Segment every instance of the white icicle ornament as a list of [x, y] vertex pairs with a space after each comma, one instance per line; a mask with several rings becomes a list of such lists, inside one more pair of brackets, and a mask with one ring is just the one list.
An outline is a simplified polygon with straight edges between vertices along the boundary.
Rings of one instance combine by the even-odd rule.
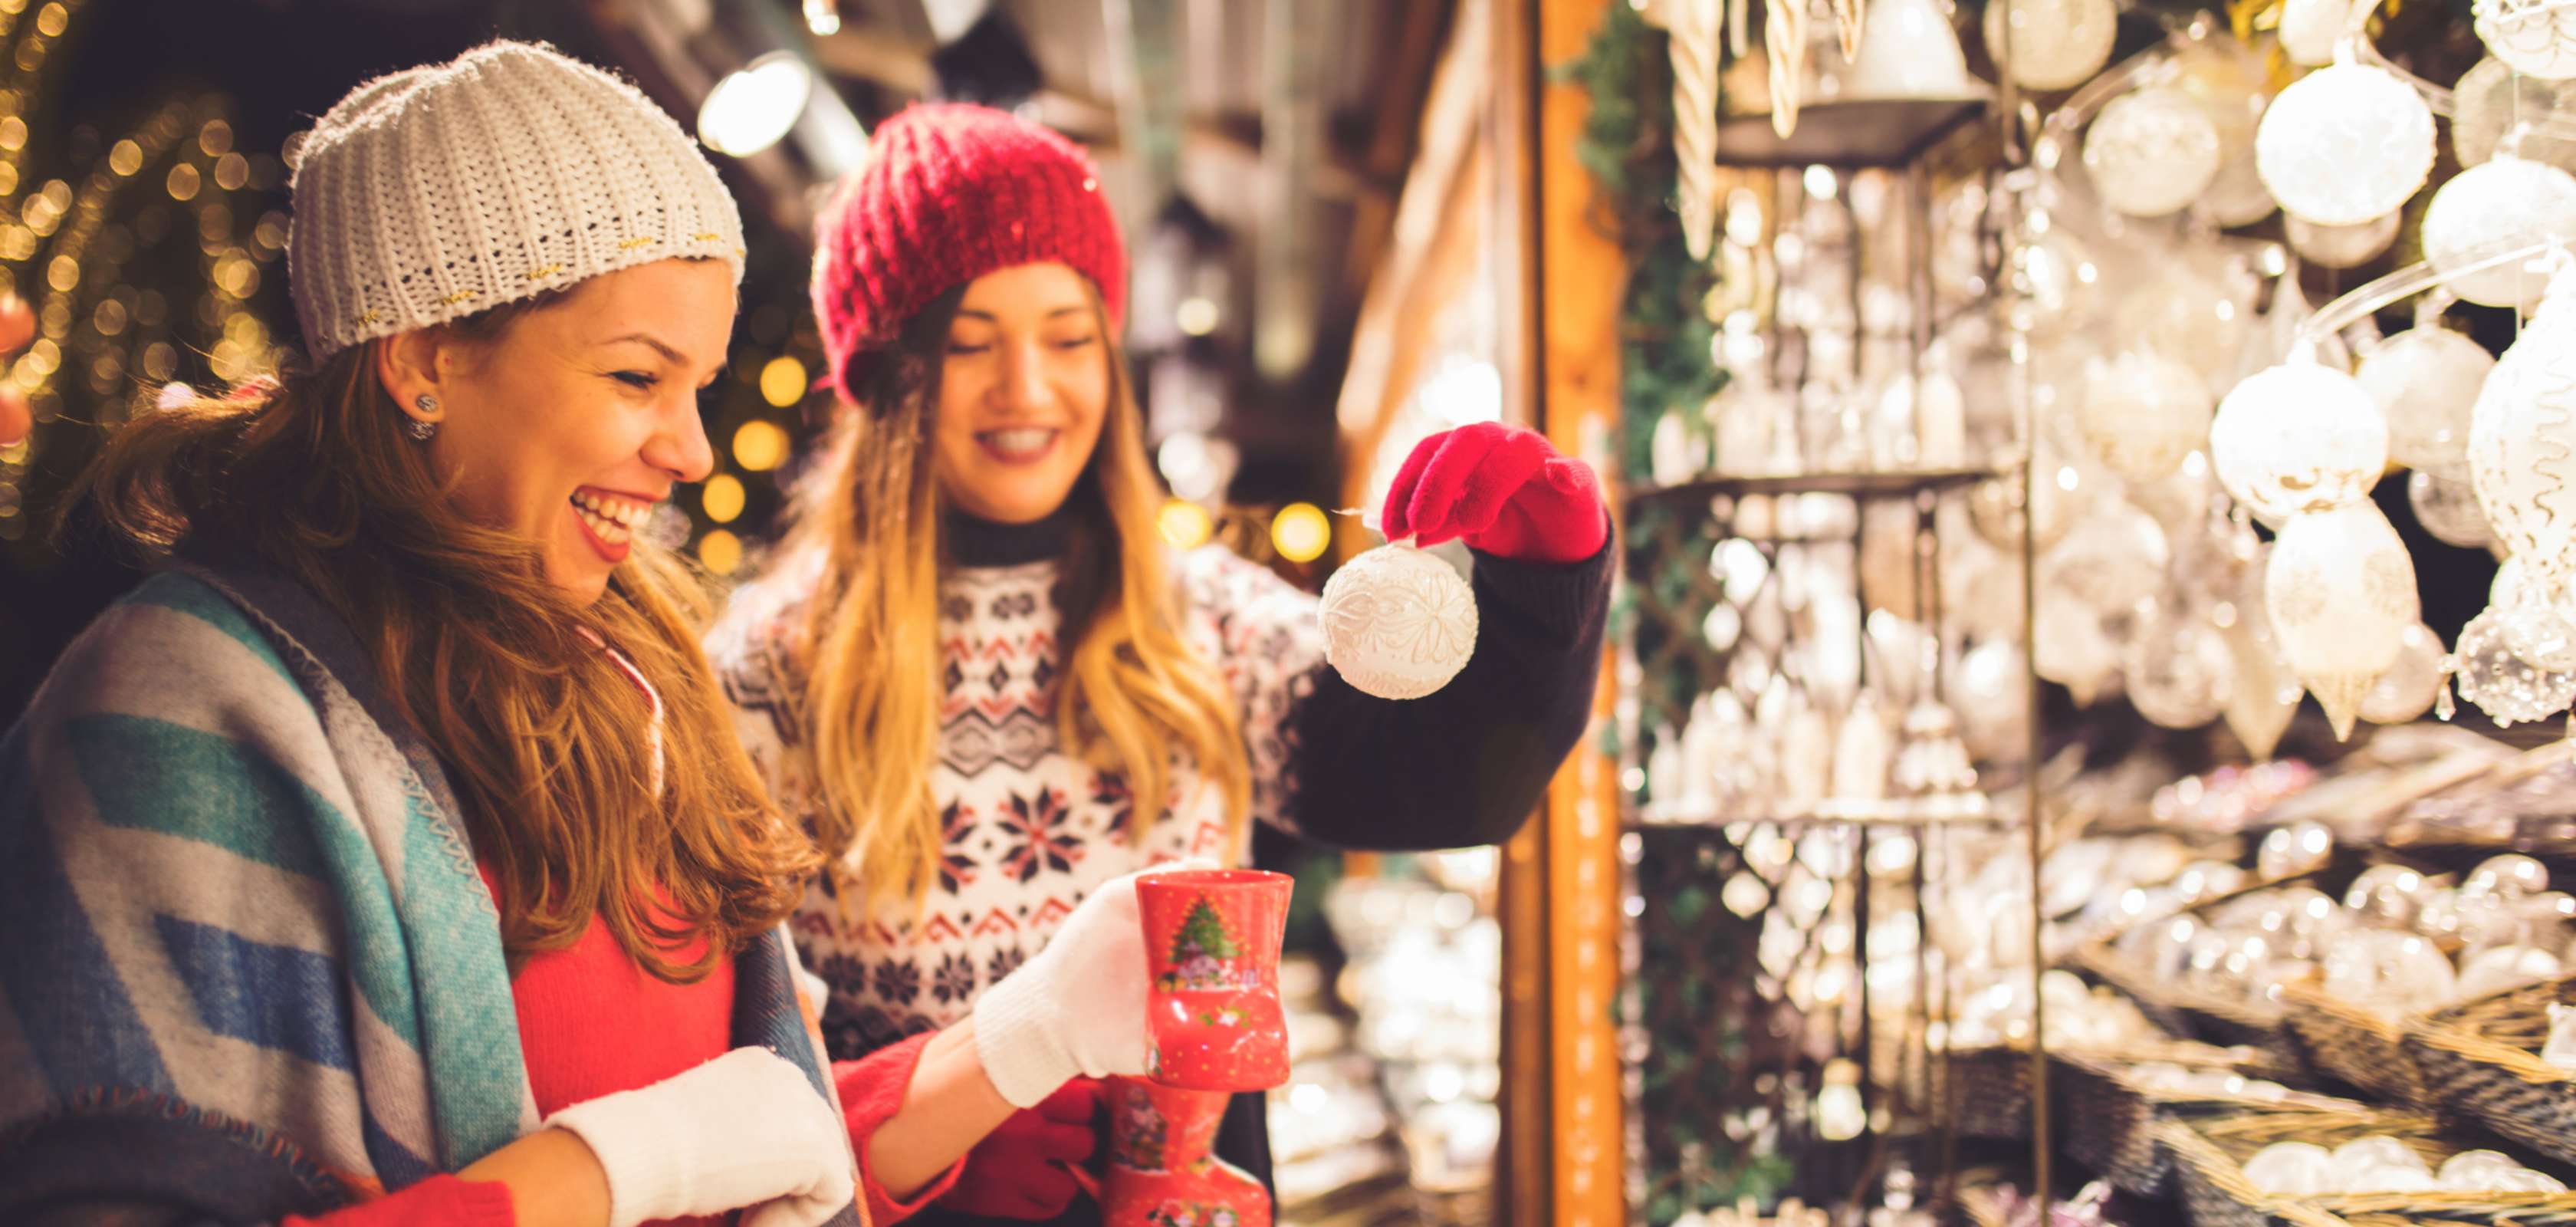
[[1441, 690], [1472, 658], [1480, 622], [1471, 586], [1446, 561], [1413, 546], [1408, 537], [1357, 555], [1333, 574], [1323, 590], [1319, 611], [1328, 662], [1356, 689], [1384, 699], [1416, 699]]
[[2472, 481], [2499, 543], [2531, 574], [2556, 583], [2576, 572], [2576, 274], [2563, 257], [2538, 310], [2487, 377], [2473, 413], [2467, 455]]

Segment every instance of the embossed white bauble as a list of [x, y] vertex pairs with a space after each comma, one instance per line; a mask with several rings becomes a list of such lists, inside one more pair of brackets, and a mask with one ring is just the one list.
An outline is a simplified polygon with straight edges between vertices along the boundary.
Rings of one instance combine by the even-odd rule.
[[2295, 359], [2248, 378], [2227, 394], [2217, 410], [2210, 432], [2211, 457], [2216, 474], [2228, 493], [2268, 520], [2334, 507], [2364, 498], [2381, 475], [2387, 460], [2387, 425], [2369, 395], [2351, 376], [2314, 362]]
[[2421, 621], [2414, 566], [2401, 540], [2376, 505], [2365, 500], [2297, 516], [2282, 528], [2267, 563], [2265, 598], [2273, 630], [2298, 677], [2322, 704], [2339, 739], [2347, 736], [2364, 695], [2401, 655], [2405, 630]]
[[2285, 234], [2294, 250], [2310, 263], [2327, 268], [2351, 268], [2375, 259], [2390, 248], [2400, 228], [2400, 216], [2395, 212], [2347, 226], [2320, 225], [2295, 216], [2285, 218]]
[[1385, 699], [1414, 699], [1439, 691], [1473, 656], [1479, 616], [1471, 587], [1445, 560], [1412, 546], [1408, 539], [1362, 553], [1338, 569], [1325, 586], [1319, 610], [1328, 661], [1354, 688]]
[[2358, 712], [2363, 720], [2380, 725], [2404, 724], [2421, 716], [2433, 706], [2446, 679], [2444, 645], [2430, 629], [2419, 623], [2402, 634], [2399, 660], [2380, 676], [2363, 700]]
[[2408, 498], [2419, 524], [2438, 541], [2465, 548], [2483, 548], [2495, 540], [2473, 488], [2464, 477], [2445, 477], [2428, 470], [2416, 470], [2408, 479]]
[[2152, 351], [2130, 350], [2090, 364], [2078, 418], [2084, 440], [2098, 458], [2116, 473], [2134, 482], [2149, 482], [2173, 473], [2191, 452], [2206, 445], [2213, 407], [2206, 383], [2197, 370]]
[[2354, 376], [2378, 406], [2387, 423], [2389, 459], [2392, 463], [2456, 476], [2465, 472], [2467, 442], [2478, 396], [2496, 361], [2479, 343], [2456, 331], [2429, 324], [2395, 334], [2363, 357]]
[[2520, 562], [2526, 574], [2555, 582], [2576, 569], [2576, 276], [2563, 272], [2555, 278], [2541, 306], [2487, 378], [2473, 413], [2467, 456], [2473, 482], [2500, 544]]
[[2281, 12], [2278, 32], [2282, 50], [2292, 62], [2304, 67], [2319, 67], [2331, 62], [2335, 45], [2348, 23], [2351, 0], [2287, 0]]
[[2472, 7], [2475, 32], [2496, 58], [2522, 74], [2546, 80], [2576, 79], [2576, 10], [2560, 0], [2476, 0]]
[[2101, 109], [2087, 130], [2081, 157], [2102, 202], [2130, 216], [2153, 217], [2168, 215], [2192, 203], [2210, 184], [2223, 162], [2219, 134], [2206, 113], [2189, 96], [2169, 87], [2146, 87], [2115, 99]]
[[2426, 101], [2405, 81], [2375, 66], [2338, 62], [2291, 84], [2276, 97], [2262, 119], [2255, 139], [2259, 173], [2286, 212], [2316, 224], [2353, 225], [2395, 212], [2424, 183], [2433, 163], [2435, 123]]
[[2528, 308], [2537, 302], [2548, 278], [2520, 261], [2461, 275], [2456, 271], [2500, 250], [2548, 242], [2576, 240], [2576, 177], [2557, 167], [2515, 156], [2500, 155], [2456, 175], [2435, 192], [2424, 214], [2421, 236], [2426, 259], [2461, 298], [2480, 305]]
[[[2117, 11], [2111, 0], [1997, 0], [1986, 7], [1982, 30], [1991, 61], [1999, 65], [2009, 62], [2012, 80], [2028, 89], [2063, 90], [2082, 83], [2104, 67], [2112, 51], [2117, 29]], [[2005, 46], [2008, 19], [2011, 42], [2008, 56]]]

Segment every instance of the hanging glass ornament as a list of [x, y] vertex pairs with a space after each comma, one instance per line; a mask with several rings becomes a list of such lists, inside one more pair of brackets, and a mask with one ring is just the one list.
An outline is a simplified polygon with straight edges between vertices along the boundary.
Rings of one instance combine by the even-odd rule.
[[2133, 482], [2148, 482], [2172, 474], [2188, 454], [2206, 444], [2213, 408], [2206, 384], [2196, 370], [2155, 352], [2132, 349], [2090, 364], [2077, 416], [2088, 449], [2118, 475]]
[[2227, 599], [2213, 606], [2211, 616], [2224, 638], [2233, 667], [2222, 713], [2230, 729], [2256, 760], [2268, 760], [2298, 709], [2304, 688], [2273, 634], [2263, 595], [2270, 545], [2248, 545]]
[[2453, 652], [2459, 698], [2478, 706], [2500, 725], [2542, 720], [2563, 711], [2576, 699], [2576, 671], [2564, 672], [2544, 669], [2518, 657], [2507, 643], [2502, 611], [2491, 607], [2463, 628]]
[[2351, 268], [2375, 259], [2388, 250], [2400, 229], [2400, 215], [2393, 212], [2349, 226], [2320, 225], [2295, 216], [2285, 218], [2285, 234], [2292, 248], [2310, 263], [2327, 268]]
[[2376, 404], [2387, 424], [2389, 462], [2457, 477], [2465, 474], [2467, 442], [2478, 396], [2496, 359], [2469, 337], [2427, 321], [2391, 337], [2364, 355], [2354, 376]]
[[2122, 655], [2103, 630], [2099, 613], [2084, 601], [2065, 591], [2043, 588], [2038, 597], [2035, 622], [2034, 668], [2043, 678], [2066, 687], [2079, 706], [2091, 706], [2118, 677]]
[[2576, 569], [2576, 276], [2560, 271], [2536, 313], [2487, 378], [2474, 410], [2467, 455], [2474, 486], [2500, 544], [2522, 564], [2527, 574], [2555, 583]]
[[2431, 709], [2447, 680], [2446, 655], [2441, 641], [2429, 628], [2419, 623], [2403, 632], [2398, 660], [2378, 678], [2361, 703], [2359, 714], [2363, 720], [2380, 725], [2402, 724], [2417, 719]]
[[2050, 224], [2046, 214], [2034, 214], [2031, 220], [2035, 232], [2028, 241], [2014, 246], [2010, 256], [2015, 266], [2006, 271], [2003, 302], [2007, 325], [2041, 343], [2078, 333], [2094, 318], [2102, 301], [2101, 274], [2085, 244], [2062, 228]]
[[1413, 699], [1438, 691], [1463, 668], [1473, 653], [1478, 629], [1478, 612], [1471, 587], [1450, 564], [1435, 554], [1413, 547], [1409, 538], [1362, 553], [1335, 571], [1325, 586], [1319, 609], [1328, 662], [1355, 688], [1384, 699]]
[[2465, 548], [2483, 548], [2495, 540], [2473, 487], [2463, 478], [2437, 476], [2435, 472], [2418, 469], [2408, 479], [2408, 499], [2420, 525], [2439, 541]]
[[2122, 346], [2150, 350], [2181, 362], [2201, 372], [2214, 399], [2233, 385], [2235, 358], [2251, 313], [2256, 286], [2187, 252], [2175, 252], [2156, 261], [2159, 270], [2141, 286], [2118, 296], [2107, 335], [2118, 336]]
[[[2031, 528], [2032, 548], [2044, 552], [2063, 538], [2090, 502], [2080, 471], [2073, 466], [2052, 464], [2044, 454], [2035, 467], [2037, 488], [2030, 502], [2036, 514]], [[1972, 525], [1979, 536], [1997, 548], [2018, 553], [2023, 547], [2022, 507], [2024, 502], [2016, 478], [2007, 477], [1984, 481], [1972, 490], [1969, 505]]]
[[2471, 68], [2455, 84], [2451, 139], [2457, 161], [2464, 167], [2476, 166], [2493, 156], [2504, 135], [2518, 125], [2524, 126], [2518, 155], [2565, 169], [2576, 169], [2576, 82], [2550, 81], [2518, 74], [2502, 61], [2489, 56]]
[[2366, 391], [2350, 376], [2311, 361], [2295, 358], [2240, 383], [2221, 403], [2210, 427], [2211, 456], [2218, 478], [2230, 494], [2259, 515], [2277, 519], [2301, 512], [2327, 509], [2365, 498], [2386, 466], [2387, 426]]
[[2252, 225], [2270, 216], [2279, 207], [2260, 178], [2250, 146], [2246, 151], [2226, 162], [2220, 169], [2202, 196], [2192, 207], [2196, 215], [2221, 228], [2232, 228]]
[[2202, 609], [2181, 600], [2161, 600], [2128, 647], [2122, 671], [2130, 701], [2142, 716], [2160, 726], [2179, 729], [2199, 727], [2220, 715], [2234, 671], [2229, 649]]
[[1682, 222], [1686, 249], [1693, 260], [1706, 260], [1710, 254], [1720, 201], [1716, 178], [1721, 0], [1673, 0], [1665, 6], [1669, 31], [1669, 57], [1672, 74], [1673, 142], [1678, 174], [1674, 201]]
[[2267, 562], [2265, 596], [2273, 631], [2300, 680], [2320, 701], [2339, 740], [2348, 735], [2362, 698], [2401, 654], [2404, 630], [2421, 620], [2414, 568], [2401, 540], [2376, 505], [2365, 500], [2299, 515], [2284, 525]]
[[2169, 87], [2149, 86], [2114, 99], [2097, 114], [2086, 132], [2081, 158], [2100, 199], [2111, 208], [2135, 217], [2160, 217], [2178, 211], [2198, 197], [2216, 176], [2222, 162], [2219, 135], [2208, 117], [2192, 99]]
[[2547, 277], [2521, 261], [2461, 275], [2456, 271], [2500, 250], [2547, 242], [2576, 240], [2576, 177], [2557, 167], [2511, 155], [2501, 154], [2459, 173], [2434, 193], [2423, 218], [2421, 236], [2425, 257], [2459, 298], [2481, 305], [2530, 309], [2546, 286]]
[[2475, 31], [2490, 53], [2519, 73], [2545, 80], [2576, 79], [2576, 9], [2560, 0], [2475, 0], [2472, 7]]
[[2165, 588], [2169, 545], [2162, 527], [2147, 513], [2124, 501], [2101, 506], [2074, 527], [2039, 561], [2041, 586], [2071, 594], [2102, 617], [2130, 614]]
[[[1982, 30], [1991, 61], [1998, 65], [2009, 64], [2012, 80], [2026, 88], [2044, 91], [2069, 89], [2089, 79], [2108, 62], [2117, 30], [2117, 11], [2111, 0], [1996, 0], [1986, 6]], [[2007, 21], [2012, 42], [2006, 50]]]
[[2434, 118], [2424, 99], [2402, 79], [2376, 66], [2338, 61], [2291, 84], [2275, 98], [2260, 123], [2256, 143], [2259, 172], [2286, 212], [2319, 225], [2352, 225], [2393, 213], [2424, 184], [2433, 162]]
[[2349, 22], [2350, 0], [2287, 0], [2280, 14], [2278, 33], [2281, 49], [2293, 63], [2303, 67], [2319, 67], [2332, 62], [2334, 47]]

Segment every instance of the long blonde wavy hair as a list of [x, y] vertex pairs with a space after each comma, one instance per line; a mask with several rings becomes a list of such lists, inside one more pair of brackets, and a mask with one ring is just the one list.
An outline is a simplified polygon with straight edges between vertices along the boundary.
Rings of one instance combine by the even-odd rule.
[[[584, 606], [547, 581], [533, 546], [460, 515], [379, 380], [371, 341], [269, 388], [184, 402], [134, 420], [113, 437], [74, 488], [73, 503], [93, 506], [111, 531], [152, 558], [183, 549], [251, 555], [293, 577], [338, 612], [369, 651], [391, 704], [436, 754], [456, 793], [473, 848], [496, 882], [503, 945], [514, 969], [533, 953], [570, 947], [596, 915], [642, 966], [666, 981], [693, 982], [792, 911], [820, 857], [772, 805], [737, 738], [698, 636], [714, 605], [708, 584], [678, 557], [639, 538], [597, 602]], [[619, 646], [663, 698], [664, 788], [653, 795], [648, 701], [580, 628]], [[558, 295], [506, 305], [446, 328], [485, 345]], [[699, 957], [680, 962], [677, 951], [698, 937], [710, 939]]]
[[[788, 528], [767, 570], [792, 584], [814, 575], [813, 592], [785, 639], [790, 689], [814, 755], [818, 789], [814, 832], [842, 882], [854, 885], [873, 909], [918, 911], [937, 877], [944, 838], [930, 783], [940, 735], [943, 690], [938, 624], [940, 527], [946, 508], [932, 465], [931, 434], [950, 325], [965, 291], [961, 285], [924, 308], [875, 362], [858, 405], [843, 405], [818, 461], [796, 490]], [[1059, 594], [1060, 642], [1069, 661], [1055, 712], [1061, 743], [1096, 768], [1123, 772], [1135, 799], [1128, 832], [1139, 838], [1160, 813], [1184, 763], [1222, 795], [1229, 821], [1238, 832], [1249, 809], [1250, 769], [1236, 708], [1215, 667], [1186, 644], [1156, 522], [1158, 500], [1122, 351], [1106, 340], [1111, 373], [1110, 399], [1096, 450], [1067, 498], [1072, 526]]]

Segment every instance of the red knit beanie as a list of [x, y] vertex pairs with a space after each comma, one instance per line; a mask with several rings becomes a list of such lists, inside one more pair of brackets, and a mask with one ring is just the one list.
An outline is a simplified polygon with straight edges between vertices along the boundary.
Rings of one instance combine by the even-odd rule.
[[1095, 168], [1076, 145], [1043, 127], [984, 106], [925, 103], [907, 108], [874, 131], [869, 159], [846, 183], [818, 222], [812, 293], [829, 365], [828, 377], [845, 401], [856, 403], [871, 361], [934, 297], [985, 274], [1025, 264], [1055, 260], [1085, 275], [1096, 285], [1114, 329], [1123, 315], [1126, 270], [1122, 241]]

